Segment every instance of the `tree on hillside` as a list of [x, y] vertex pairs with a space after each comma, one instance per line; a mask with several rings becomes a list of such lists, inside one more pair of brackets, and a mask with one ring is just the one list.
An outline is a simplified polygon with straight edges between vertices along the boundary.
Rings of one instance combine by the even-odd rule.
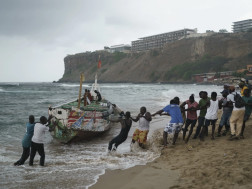
[[219, 33], [227, 33], [229, 32], [225, 29], [221, 29], [220, 28]]
[[252, 32], [252, 28], [251, 28], [246, 31], [248, 32]]

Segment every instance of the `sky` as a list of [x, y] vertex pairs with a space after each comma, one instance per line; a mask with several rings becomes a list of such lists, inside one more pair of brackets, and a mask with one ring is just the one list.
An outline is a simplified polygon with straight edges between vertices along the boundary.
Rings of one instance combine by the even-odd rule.
[[197, 28], [199, 33], [203, 33], [207, 30], [219, 31], [221, 29], [225, 29], [232, 33], [232, 23], [238, 21], [248, 19], [252, 19], [252, 0], [179, 0], [0, 0], [0, 82], [48, 82], [57, 81], [64, 75], [64, 57], [70, 54], [74, 54], [89, 51], [101, 50], [106, 46], [111, 46], [121, 44], [129, 44], [133, 41], [146, 36], [169, 32], [186, 28], [192, 29]]

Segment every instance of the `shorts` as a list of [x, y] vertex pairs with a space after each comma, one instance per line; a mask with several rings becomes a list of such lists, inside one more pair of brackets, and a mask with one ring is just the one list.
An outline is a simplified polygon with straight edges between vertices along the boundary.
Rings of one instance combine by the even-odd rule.
[[133, 132], [133, 136], [132, 139], [139, 142], [139, 143], [146, 144], [147, 138], [147, 137], [149, 130], [144, 130], [142, 131], [138, 129], [136, 129], [134, 133]]
[[215, 124], [217, 120], [217, 119], [212, 120], [208, 119], [205, 119], [205, 123], [204, 126], [207, 127], [211, 124], [211, 125], [215, 125]]
[[179, 133], [183, 125], [183, 123], [170, 123], [166, 124], [164, 131], [165, 132], [167, 132], [169, 134], [175, 133]]

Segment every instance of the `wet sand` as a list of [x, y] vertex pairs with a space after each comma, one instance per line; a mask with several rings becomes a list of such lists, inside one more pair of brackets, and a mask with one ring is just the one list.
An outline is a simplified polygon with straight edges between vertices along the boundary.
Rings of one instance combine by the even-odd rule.
[[124, 170], [106, 170], [106, 173], [99, 178], [97, 183], [89, 188], [94, 189], [108, 188], [127, 189], [166, 189], [199, 188], [210, 189], [215, 188], [234, 189], [238, 188], [245, 189], [252, 188], [252, 121], [252, 117], [247, 123], [244, 135], [245, 139], [230, 141], [228, 140], [229, 136], [216, 137], [215, 140], [211, 140], [211, 127], [209, 127], [209, 136], [202, 142], [198, 139], [194, 140], [192, 138], [187, 145], [183, 142], [181, 133], [175, 146], [169, 144], [168, 148], [162, 149], [161, 144], [162, 139], [161, 137], [162, 129], [158, 130], [159, 134], [155, 133], [158, 137], [158, 147], [161, 152], [161, 156], [152, 162], [142, 166], [137, 166]]

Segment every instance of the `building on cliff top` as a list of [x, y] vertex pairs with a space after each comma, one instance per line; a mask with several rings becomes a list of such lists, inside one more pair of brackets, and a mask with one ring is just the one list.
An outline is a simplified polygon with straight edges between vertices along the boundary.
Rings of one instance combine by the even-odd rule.
[[166, 43], [175, 41], [186, 37], [191, 34], [195, 34], [197, 33], [197, 29], [181, 29], [183, 30], [178, 30], [176, 31], [159, 34], [145, 37], [139, 38], [139, 40], [132, 41], [132, 49], [131, 49], [133, 52], [150, 50], [153, 49], [158, 48], [162, 48]]
[[234, 72], [235, 71], [227, 71], [225, 72], [215, 72], [209, 73], [193, 74], [192, 76], [194, 81], [196, 81], [198, 83], [213, 81], [215, 79], [220, 78], [224, 78], [231, 77]]
[[131, 46], [126, 44], [119, 44], [121, 45], [116, 45], [109, 47], [104, 47], [104, 50], [110, 53], [118, 52], [129, 53], [131, 52]]
[[252, 80], [252, 65], [247, 65], [247, 68], [246, 79], [251, 80]]
[[247, 19], [249, 20], [245, 20], [234, 22], [232, 23], [234, 23], [233, 26], [233, 31], [234, 33], [239, 32], [243, 32], [248, 30], [252, 28], [252, 19]]

